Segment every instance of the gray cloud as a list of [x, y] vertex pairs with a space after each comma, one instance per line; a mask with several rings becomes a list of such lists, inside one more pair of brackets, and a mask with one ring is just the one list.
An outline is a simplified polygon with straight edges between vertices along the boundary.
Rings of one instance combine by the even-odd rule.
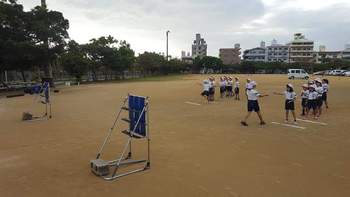
[[[350, 5], [343, 0], [337, 0], [342, 3], [331, 3], [321, 0], [317, 7], [311, 7], [314, 0], [309, 0], [310, 2], [298, 0], [224, 0], [218, 1], [206, 0], [99, 0], [47, 0], [50, 9], [58, 10], [64, 13], [65, 17], [69, 19], [71, 24], [70, 32], [71, 38], [81, 42], [87, 42], [90, 38], [110, 34], [119, 39], [126, 39], [138, 53], [145, 51], [152, 51], [163, 52], [165, 48], [165, 30], [171, 30], [170, 41], [170, 53], [174, 56], [179, 56], [181, 50], [190, 50], [192, 41], [195, 33], [199, 32], [203, 34], [209, 46], [209, 54], [217, 56], [219, 47], [229, 47], [238, 41], [245, 48], [254, 47], [262, 40], [270, 41], [275, 38], [282, 42], [288, 42], [294, 32], [303, 32], [311, 39], [317, 40], [333, 49], [341, 49], [346, 42], [350, 42], [350, 15], [348, 11]], [[18, 0], [28, 9], [41, 1], [25, 0]], [[299, 7], [305, 5], [307, 7]]]

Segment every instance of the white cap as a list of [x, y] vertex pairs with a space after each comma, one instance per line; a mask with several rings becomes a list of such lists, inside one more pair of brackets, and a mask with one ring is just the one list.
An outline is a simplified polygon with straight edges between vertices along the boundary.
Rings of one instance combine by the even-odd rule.
[[310, 87], [306, 84], [303, 84], [302, 87], [306, 88]]
[[287, 84], [288, 87], [293, 88], [293, 85], [289, 83], [290, 84]]

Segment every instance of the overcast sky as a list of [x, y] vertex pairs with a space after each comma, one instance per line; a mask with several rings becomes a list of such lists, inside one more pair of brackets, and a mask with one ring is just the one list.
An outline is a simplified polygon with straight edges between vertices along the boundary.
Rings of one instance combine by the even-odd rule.
[[[81, 43], [86, 43], [92, 38], [107, 35], [111, 35], [118, 39], [127, 40], [136, 53], [141, 53], [145, 51], [165, 52], [165, 31], [170, 29], [170, 55], [175, 56], [180, 56], [182, 50], [189, 51], [196, 33], [201, 33], [207, 42], [209, 55], [217, 56], [219, 48], [233, 47], [234, 43], [240, 43], [243, 49], [255, 47], [263, 40], [269, 44], [274, 37], [280, 43], [288, 43], [292, 38], [294, 32], [303, 32], [307, 38], [315, 41], [317, 45], [326, 45], [328, 50], [343, 50], [346, 43], [350, 43], [350, 0], [217, 0], [92, 0], [47, 0], [48, 8], [62, 12], [65, 18], [69, 19], [70, 25], [69, 33], [71, 38]], [[19, 3], [23, 4], [26, 10], [30, 9], [41, 2], [40, 0], [18, 0]]]

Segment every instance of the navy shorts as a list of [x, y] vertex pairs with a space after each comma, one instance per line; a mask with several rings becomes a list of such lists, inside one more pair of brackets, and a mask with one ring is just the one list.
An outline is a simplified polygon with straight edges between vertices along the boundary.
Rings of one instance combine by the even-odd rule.
[[308, 105], [308, 109], [311, 110], [311, 109], [316, 110], [317, 106], [317, 100], [308, 100], [308, 104], [306, 105]]
[[226, 89], [226, 87], [224, 86], [222, 87], [220, 87], [220, 92], [221, 94], [225, 93]]
[[328, 92], [324, 92], [322, 96], [322, 100], [325, 101], [327, 101], [327, 96], [328, 98], [327, 93]]
[[322, 107], [323, 103], [323, 98], [321, 97], [320, 96], [317, 100], [317, 107], [320, 108]]
[[295, 110], [295, 107], [294, 100], [286, 100], [285, 103], [285, 110]]
[[259, 104], [257, 100], [248, 100], [248, 112], [254, 112], [252, 111], [256, 112], [259, 112], [260, 110]]
[[204, 91], [200, 94], [203, 96], [209, 96], [209, 91]]
[[240, 90], [238, 87], [234, 89], [236, 90], [235, 91], [234, 90], [235, 94], [239, 94]]
[[209, 91], [209, 95], [214, 95], [215, 93], [215, 89], [214, 88], [210, 88]]
[[302, 98], [302, 106], [303, 108], [307, 108], [308, 106], [308, 99], [306, 98]]
[[232, 86], [227, 86], [227, 90], [228, 92], [232, 92], [233, 90]]

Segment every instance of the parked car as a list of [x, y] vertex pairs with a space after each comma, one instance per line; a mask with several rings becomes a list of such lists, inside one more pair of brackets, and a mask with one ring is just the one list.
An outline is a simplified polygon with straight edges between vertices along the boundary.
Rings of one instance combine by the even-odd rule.
[[329, 74], [329, 75], [336, 76], [342, 76], [345, 71], [346, 73], [346, 70], [332, 70]]
[[346, 71], [345, 73], [344, 71], [344, 76], [350, 77], [350, 71]]
[[321, 71], [313, 73], [313, 75], [326, 75], [326, 72], [328, 71]]
[[308, 73], [303, 69], [288, 69], [288, 78], [291, 79], [304, 79], [308, 80], [310, 78]]

